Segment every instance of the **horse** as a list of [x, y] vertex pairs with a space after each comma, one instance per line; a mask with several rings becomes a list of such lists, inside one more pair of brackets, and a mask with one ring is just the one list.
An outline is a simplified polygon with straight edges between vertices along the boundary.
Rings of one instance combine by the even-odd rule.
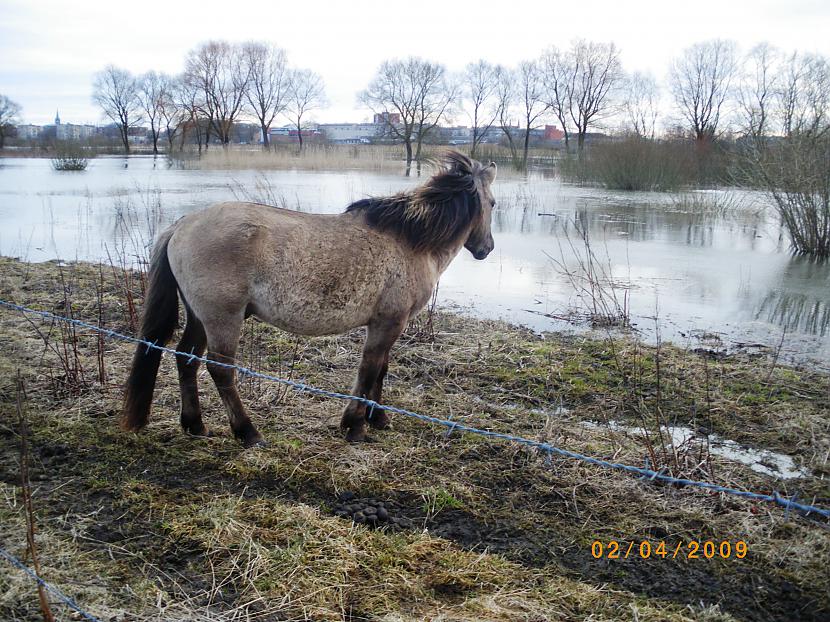
[[[176, 350], [190, 355], [176, 355], [181, 397], [180, 423], [186, 434], [209, 436], [199, 405], [197, 378], [199, 362], [207, 347], [207, 368], [226, 408], [232, 433], [246, 448], [267, 444], [246, 413], [236, 388], [235, 369], [210, 362], [234, 363], [243, 321], [252, 315], [283, 330], [306, 336], [339, 334], [360, 326], [368, 327], [353, 394], [379, 403], [391, 348], [413, 316], [426, 305], [443, 271], [464, 247], [481, 261], [494, 249], [490, 220], [495, 202], [490, 188], [496, 177], [496, 163], [485, 165], [453, 150], [440, 159], [434, 176], [414, 190], [385, 197], [364, 198], [351, 204], [339, 215], [302, 213], [257, 203], [225, 202], [182, 217], [160, 235], [153, 247], [140, 332], [142, 339], [162, 346], [170, 341], [178, 325], [179, 297], [186, 312], [186, 323]], [[121, 424], [125, 430], [140, 431], [148, 422], [162, 351], [138, 344], [125, 387]], [[364, 402], [349, 401], [340, 422], [349, 442], [366, 440], [367, 408]], [[389, 413], [375, 407], [367, 423], [381, 430], [390, 422]]]

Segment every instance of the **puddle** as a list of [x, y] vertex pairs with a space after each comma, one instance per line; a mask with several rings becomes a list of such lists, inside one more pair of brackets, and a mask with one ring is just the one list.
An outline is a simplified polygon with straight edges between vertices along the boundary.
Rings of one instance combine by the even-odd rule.
[[[723, 439], [715, 435], [709, 435], [708, 439], [711, 454], [746, 465], [752, 470], [761, 474], [780, 479], [791, 479], [808, 476], [810, 472], [806, 469], [797, 465], [791, 456], [764, 449], [755, 449], [743, 446], [736, 442], [728, 439]], [[669, 426], [667, 431], [671, 434], [673, 444], [677, 447], [706, 443], [706, 437], [699, 435], [692, 429], [682, 426]], [[607, 425], [591, 421], [584, 421], [580, 424], [587, 428], [594, 429], [607, 428], [611, 430], [642, 437], [643, 433], [641, 428], [633, 426], [627, 426], [611, 420]]]

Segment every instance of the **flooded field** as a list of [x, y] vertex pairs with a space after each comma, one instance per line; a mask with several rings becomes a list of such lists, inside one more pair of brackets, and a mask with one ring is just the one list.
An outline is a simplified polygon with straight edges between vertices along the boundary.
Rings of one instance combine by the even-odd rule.
[[[790, 256], [786, 237], [762, 195], [738, 190], [706, 191], [676, 195], [649, 193], [618, 193], [570, 186], [539, 176], [524, 179], [505, 176], [494, 185], [497, 204], [494, 220], [495, 250], [487, 260], [478, 263], [465, 251], [454, 261], [440, 282], [439, 303], [459, 308], [478, 317], [501, 318], [540, 330], [584, 330], [596, 324], [596, 298], [627, 319], [647, 340], [662, 339], [718, 351], [740, 348], [780, 348], [781, 360], [830, 368], [830, 290], [830, 266]], [[140, 256], [158, 229], [186, 213], [227, 199], [275, 200], [287, 208], [335, 214], [352, 201], [368, 195], [393, 193], [419, 183], [416, 179], [362, 172], [250, 171], [187, 171], [169, 167], [164, 158], [96, 158], [83, 173], [57, 173], [46, 159], [0, 160], [0, 253], [33, 261], [56, 259], [106, 260], [115, 256]]]

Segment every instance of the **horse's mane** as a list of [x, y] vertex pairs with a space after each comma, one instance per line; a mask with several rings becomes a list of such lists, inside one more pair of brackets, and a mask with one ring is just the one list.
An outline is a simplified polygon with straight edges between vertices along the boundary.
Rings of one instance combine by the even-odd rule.
[[373, 197], [356, 201], [346, 208], [346, 212], [362, 212], [370, 226], [400, 235], [414, 249], [423, 251], [438, 250], [445, 247], [458, 238], [467, 226], [480, 214], [481, 206], [474, 179], [484, 169], [480, 163], [456, 151], [450, 151], [441, 157], [438, 172], [425, 183], [412, 191], [385, 197]]

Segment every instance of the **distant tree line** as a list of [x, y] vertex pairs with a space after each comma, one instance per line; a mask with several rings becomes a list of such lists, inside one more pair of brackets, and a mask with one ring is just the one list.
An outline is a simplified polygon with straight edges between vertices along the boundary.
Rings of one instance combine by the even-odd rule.
[[195, 141], [199, 150], [208, 149], [213, 138], [225, 145], [229, 144], [234, 123], [244, 117], [256, 119], [261, 129], [265, 148], [269, 148], [269, 131], [276, 118], [282, 114], [301, 130], [309, 112], [326, 104], [325, 88], [321, 77], [311, 70], [289, 68], [285, 52], [277, 47], [263, 42], [229, 43], [225, 41], [207, 41], [187, 53], [184, 72], [176, 76], [151, 71], [137, 76], [124, 69], [109, 65], [95, 75], [93, 87], [93, 99], [111, 121], [119, 127], [124, 151], [130, 153], [129, 128], [148, 123], [154, 153], [158, 153], [160, 136], [165, 135], [169, 151], [182, 146], [187, 137]]
[[[418, 57], [383, 60], [368, 85], [358, 93], [358, 101], [387, 120], [386, 136], [403, 144], [408, 171], [413, 161], [419, 162], [423, 144], [436, 127], [469, 117], [472, 156], [492, 130], [500, 131], [517, 168], [527, 166], [531, 133], [552, 122], [562, 128], [564, 148], [581, 155], [591, 131], [614, 131], [652, 140], [660, 134], [688, 138], [700, 145], [711, 144], [725, 135], [752, 138], [759, 148], [766, 137], [826, 131], [830, 96], [828, 58], [798, 53], [786, 54], [768, 44], [759, 44], [742, 57], [733, 41], [711, 40], [692, 45], [673, 59], [662, 87], [653, 75], [623, 71], [619, 49], [612, 43], [578, 39], [563, 47], [552, 46], [536, 57], [508, 67], [478, 59], [458, 74], [451, 74], [443, 64]], [[290, 68], [284, 50], [264, 42], [229, 43], [225, 41], [206, 41], [187, 53], [182, 74], [173, 76], [153, 71], [140, 75], [109, 65], [94, 77], [93, 99], [119, 129], [124, 149], [130, 151], [130, 128], [147, 123], [155, 152], [163, 136], [171, 150], [189, 140], [204, 150], [214, 141], [228, 145], [234, 123], [244, 119], [257, 122], [268, 149], [269, 129], [280, 116], [296, 127], [302, 150], [303, 128], [312, 112], [327, 104], [322, 78], [310, 70]], [[7, 98], [0, 100], [0, 145], [9, 133], [20, 108]]]

